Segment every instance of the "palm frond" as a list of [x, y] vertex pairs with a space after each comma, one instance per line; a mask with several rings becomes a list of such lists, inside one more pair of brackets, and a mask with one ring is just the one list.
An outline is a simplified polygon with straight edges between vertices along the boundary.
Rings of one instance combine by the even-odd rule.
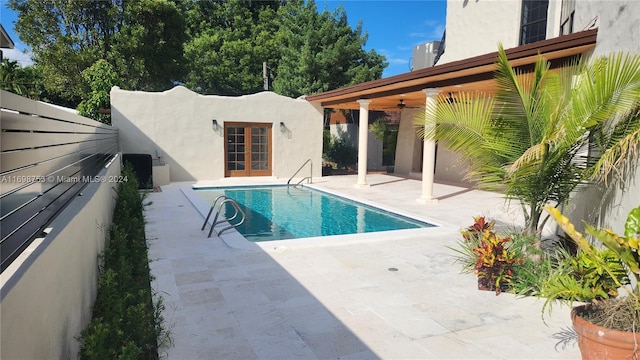
[[620, 178], [632, 163], [630, 161], [638, 159], [638, 152], [640, 145], [640, 107], [637, 111], [632, 112], [619, 121], [605, 138], [602, 144], [604, 150], [590, 171], [590, 177], [606, 182], [611, 174]]

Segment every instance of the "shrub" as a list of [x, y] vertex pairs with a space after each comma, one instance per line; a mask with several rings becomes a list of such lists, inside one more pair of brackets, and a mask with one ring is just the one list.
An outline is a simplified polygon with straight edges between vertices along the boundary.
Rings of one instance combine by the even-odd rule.
[[325, 160], [336, 163], [337, 166], [341, 168], [345, 168], [351, 165], [354, 165], [357, 161], [357, 149], [347, 144], [347, 143], [344, 139], [340, 139], [333, 137], [332, 141], [324, 153]]
[[107, 245], [101, 257], [100, 277], [98, 281], [98, 293], [93, 309], [93, 319], [79, 337], [81, 347], [80, 354], [81, 359], [158, 359], [158, 341], [170, 341], [168, 334], [164, 329], [161, 313], [163, 308], [161, 297], [154, 303], [150, 283], [152, 278], [149, 271], [146, 238], [145, 238], [143, 209], [145, 196], [138, 191], [138, 182], [130, 165], [126, 164], [122, 174], [128, 181], [119, 184], [113, 220]]

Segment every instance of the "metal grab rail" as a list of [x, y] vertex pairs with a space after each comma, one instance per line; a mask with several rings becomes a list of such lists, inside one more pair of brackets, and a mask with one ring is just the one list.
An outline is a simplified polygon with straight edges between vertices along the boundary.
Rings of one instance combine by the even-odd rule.
[[310, 176], [302, 178], [297, 184], [293, 185], [296, 186], [306, 179], [308, 184], [309, 183], [313, 183], [312, 182], [313, 164], [311, 159], [307, 159], [300, 167], [289, 179], [287, 183], [287, 186], [289, 186], [291, 181], [304, 167], [307, 163], [310, 163]]
[[[213, 232], [216, 225], [227, 221], [230, 225], [221, 230], [216, 234], [219, 236], [225, 231], [236, 227], [242, 224], [245, 220], [245, 214], [236, 201], [230, 198], [225, 195], [219, 195], [215, 200], [208, 213], [201, 230], [204, 230], [213, 211], [217, 204], [220, 199], [222, 199], [218, 207], [216, 214], [214, 218], [209, 232], [207, 237], [210, 238]], [[218, 221], [218, 218], [223, 207], [225, 203], [230, 203], [233, 207], [235, 211], [233, 216], [229, 218]], [[237, 218], [239, 214], [243, 217], [241, 219], [238, 223], [234, 224], [231, 221]]]

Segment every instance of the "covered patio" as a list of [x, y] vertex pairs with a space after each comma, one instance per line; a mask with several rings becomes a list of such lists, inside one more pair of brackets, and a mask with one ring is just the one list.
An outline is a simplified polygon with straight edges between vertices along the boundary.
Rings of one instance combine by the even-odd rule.
[[[369, 110], [387, 110], [402, 102], [405, 108], [435, 106], [439, 99], [453, 101], [459, 92], [490, 94], [495, 90], [494, 72], [497, 52], [487, 54], [418, 70], [411, 72], [330, 91], [305, 97], [308, 101], [326, 108], [359, 110], [358, 154], [367, 154], [367, 138], [369, 119]], [[597, 29], [592, 29], [505, 50], [512, 67], [522, 70], [532, 69], [539, 54], [551, 63], [551, 68], [559, 68], [565, 66], [567, 62], [591, 51], [596, 45]], [[436, 145], [434, 141], [424, 140], [422, 159], [422, 190], [417, 200], [424, 203], [438, 202], [433, 190], [434, 179], [436, 181]], [[358, 176], [355, 186], [359, 188], [368, 188], [370, 184], [367, 179], [367, 156], [358, 156]], [[410, 116], [403, 116], [400, 122], [414, 122]]]

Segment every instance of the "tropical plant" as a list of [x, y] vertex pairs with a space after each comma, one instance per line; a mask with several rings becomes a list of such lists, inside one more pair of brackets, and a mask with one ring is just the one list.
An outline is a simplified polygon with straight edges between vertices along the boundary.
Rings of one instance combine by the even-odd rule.
[[598, 249], [590, 245], [590, 252], [580, 251], [575, 257], [561, 251], [556, 254], [551, 270], [542, 280], [540, 291], [534, 295], [546, 298], [543, 307], [543, 312], [548, 306], [550, 312], [553, 302], [557, 300], [587, 302], [618, 297], [618, 287], [628, 284], [626, 271], [615, 254], [609, 249]]
[[18, 62], [8, 59], [3, 59], [0, 65], [0, 89], [8, 91], [22, 96], [26, 95], [27, 91], [24, 83], [21, 78], [21, 68]]
[[[597, 239], [604, 245], [607, 249], [598, 249], [587, 240], [582, 233], [578, 232], [573, 224], [555, 208], [547, 205], [546, 209], [559, 225], [563, 231], [575, 241], [579, 248], [580, 254], [568, 271], [560, 272], [550, 278], [546, 287], [549, 291], [541, 295], [548, 296], [545, 306], [556, 300], [571, 304], [575, 301], [590, 302], [602, 311], [619, 319], [625, 319], [619, 323], [600, 323], [599, 325], [624, 331], [638, 330], [635, 328], [640, 321], [640, 291], [638, 286], [640, 279], [640, 206], [632, 210], [627, 217], [624, 235], [619, 235], [609, 229], [599, 229], [587, 224], [585, 232]], [[627, 290], [628, 296], [623, 301], [618, 301], [618, 289], [623, 287]], [[629, 288], [630, 283], [628, 275], [633, 276], [635, 281], [633, 288]], [[611, 308], [619, 309], [623, 314], [616, 314]], [[599, 301], [603, 299], [608, 299], [613, 302]]]
[[435, 106], [428, 107], [416, 120], [424, 135], [460, 154], [469, 166], [468, 178], [475, 181], [480, 189], [503, 192], [507, 198], [519, 201], [523, 209], [525, 219], [525, 233], [539, 237], [541, 229], [548, 218], [542, 219], [545, 204], [565, 204], [573, 190], [587, 179], [602, 180], [608, 178], [610, 174], [624, 171], [631, 163], [626, 161], [635, 155], [640, 139], [640, 55], [613, 54], [595, 59], [589, 63], [579, 62], [557, 71], [540, 55], [532, 72], [528, 73], [510, 66], [505, 50], [500, 45], [496, 65], [495, 79], [497, 88], [495, 94], [483, 93], [459, 93], [453, 102], [440, 99]]
[[[547, 252], [536, 247], [533, 236], [525, 235], [520, 231], [514, 230], [509, 233], [511, 240], [508, 244], [508, 250], [515, 253], [516, 258], [522, 259], [520, 263], [513, 268], [513, 274], [509, 285], [513, 293], [524, 296], [529, 296], [536, 295], [540, 292], [543, 282], [548, 276], [552, 270], [553, 258]], [[561, 248], [557, 251], [564, 251]]]
[[456, 252], [455, 260], [463, 264], [462, 272], [474, 272], [478, 278], [478, 288], [486, 290], [495, 290], [497, 294], [507, 289], [511, 281], [513, 275], [514, 267], [521, 263], [522, 259], [518, 257], [516, 252], [509, 248], [510, 237], [499, 237], [493, 229], [496, 222], [487, 222], [484, 217], [479, 216], [474, 219], [474, 224], [461, 232], [463, 240], [458, 243], [458, 248], [450, 248]]

